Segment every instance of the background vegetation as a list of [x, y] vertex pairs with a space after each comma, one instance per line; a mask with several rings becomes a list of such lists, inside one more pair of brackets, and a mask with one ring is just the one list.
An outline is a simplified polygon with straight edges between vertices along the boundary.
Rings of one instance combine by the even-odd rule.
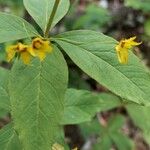
[[[106, 92], [110, 94], [101, 94], [100, 99], [102, 100], [101, 109], [96, 116], [91, 116], [92, 112], [92, 104], [90, 104], [91, 94], [86, 91], [80, 93], [78, 90], [72, 91], [74, 94], [78, 95], [79, 100], [84, 99], [87, 106], [91, 107], [91, 112], [85, 107], [78, 107], [79, 103], [77, 101], [77, 109], [75, 106], [74, 111], [76, 117], [76, 111], [82, 111], [84, 108], [84, 113], [80, 118], [81, 120], [86, 122], [79, 125], [69, 125], [65, 126], [66, 142], [72, 147], [77, 147], [83, 150], [98, 150], [101, 144], [102, 150], [106, 150], [111, 148], [121, 150], [128, 150], [132, 149], [141, 150], [149, 150], [150, 138], [150, 119], [149, 115], [150, 110], [148, 109], [141, 113], [142, 106], [141, 108], [133, 104], [126, 104], [121, 102], [119, 97], [112, 94], [104, 87], [100, 85], [86, 74], [81, 71], [67, 56], [65, 56], [69, 67], [69, 88], [85, 89], [100, 93]], [[71, 0], [71, 8], [67, 15], [53, 30], [53, 35], [64, 31], [82, 29], [87, 29], [100, 31], [119, 40], [123, 37], [127, 38], [136, 35], [139, 41], [143, 41], [142, 45], [135, 49], [135, 54], [138, 55], [147, 66], [150, 67], [150, 0]], [[24, 8], [22, 0], [0, 0], [0, 9], [1, 11], [15, 14], [24, 18], [36, 26], [40, 33], [41, 31]], [[10, 43], [0, 44], [0, 65], [5, 68], [11, 68], [11, 65], [6, 62], [4, 47]], [[11, 119], [9, 114], [6, 115], [6, 110], [0, 108], [0, 128], [9, 123]], [[106, 102], [102, 101], [107, 98]], [[73, 122], [77, 122], [74, 118]], [[67, 97], [66, 102], [67, 104]]]

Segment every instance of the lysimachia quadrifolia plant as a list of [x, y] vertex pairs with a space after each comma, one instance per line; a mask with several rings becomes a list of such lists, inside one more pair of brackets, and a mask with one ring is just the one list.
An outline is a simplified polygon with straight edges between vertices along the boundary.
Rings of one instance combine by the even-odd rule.
[[[115, 39], [98, 32], [86, 30], [71, 31], [59, 34], [52, 37], [50, 33], [51, 29], [64, 17], [69, 9], [69, 0], [24, 0], [24, 5], [26, 9], [42, 30], [43, 34], [39, 34], [32, 25], [23, 19], [13, 15], [0, 12], [0, 43], [12, 41], [19, 41], [15, 44], [11, 45], [6, 48], [7, 58], [8, 61], [14, 61], [11, 71], [0, 68], [0, 108], [6, 110], [11, 113], [12, 122], [1, 130], [0, 139], [0, 149], [5, 150], [49, 150], [57, 149], [59, 150], [68, 149], [64, 141], [63, 125], [70, 124], [77, 124], [85, 121], [89, 121], [96, 113], [101, 110], [101, 105], [96, 94], [92, 95], [89, 91], [78, 91], [71, 89], [67, 89], [68, 79], [68, 67], [61, 51], [64, 51], [71, 58], [74, 63], [92, 78], [105, 87], [128, 102], [132, 102], [144, 105], [149, 105], [150, 101], [150, 75], [148, 70], [141, 62], [129, 49], [140, 44], [134, 41], [135, 37], [123, 40], [119, 44]], [[27, 42], [18, 42], [21, 41], [29, 41]], [[78, 107], [81, 105], [80, 110]]]

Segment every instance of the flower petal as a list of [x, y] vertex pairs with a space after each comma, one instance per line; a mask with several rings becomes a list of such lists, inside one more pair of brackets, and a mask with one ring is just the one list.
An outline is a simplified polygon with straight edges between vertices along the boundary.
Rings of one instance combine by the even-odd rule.
[[21, 58], [24, 63], [25, 64], [29, 64], [31, 60], [31, 57], [30, 52], [29, 54], [26, 50], [24, 53], [23, 51], [20, 55]]
[[50, 53], [51, 53], [53, 49], [52, 46], [50, 46], [46, 48], [45, 51], [45, 52]]
[[36, 56], [39, 57], [40, 61], [43, 61], [45, 59], [46, 55], [47, 54], [43, 51], [39, 50], [39, 52], [37, 49], [36, 54]]
[[123, 64], [126, 64], [128, 61], [129, 49], [130, 49], [134, 46], [140, 45], [142, 42], [138, 42], [134, 41], [136, 38], [136, 36], [130, 38], [128, 39], [122, 40], [118, 43], [120, 44], [117, 44], [115, 48], [117, 53], [119, 62]]
[[35, 57], [36, 55], [34, 50], [30, 45], [27, 49], [27, 50], [31, 55]]
[[137, 36], [132, 37], [128, 39], [124, 40], [127, 42], [133, 41], [137, 38], [136, 37]]
[[122, 64], [127, 64], [128, 60], [128, 58], [129, 52], [128, 54], [128, 49], [125, 50], [117, 52], [119, 62]]
[[17, 45], [12, 45], [14, 46], [10, 46], [6, 48], [7, 58], [6, 58], [9, 63], [13, 58], [14, 58], [16, 53]]

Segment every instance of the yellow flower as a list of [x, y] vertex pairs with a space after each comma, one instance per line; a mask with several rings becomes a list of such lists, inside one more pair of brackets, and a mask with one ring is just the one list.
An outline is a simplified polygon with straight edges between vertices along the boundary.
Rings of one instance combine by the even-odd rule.
[[64, 150], [64, 147], [61, 145], [57, 143], [54, 143], [52, 147], [52, 150]]
[[42, 38], [35, 38], [34, 40], [33, 38], [32, 45], [25, 45], [21, 43], [15, 44], [17, 45], [12, 45], [6, 48], [7, 56], [7, 61], [9, 62], [14, 58], [16, 54], [18, 54], [25, 64], [29, 64], [31, 60], [32, 55], [34, 57], [39, 57], [42, 62], [46, 56], [46, 54], [52, 52], [52, 47], [49, 41], [41, 39]]
[[135, 36], [128, 39], [121, 40], [117, 46], [116, 45], [116, 50], [118, 57], [119, 62], [123, 64], [127, 64], [128, 60], [129, 53], [129, 49], [130, 49], [134, 46], [140, 45], [142, 42], [138, 42], [140, 43], [133, 41], [137, 38], [135, 37]]
[[77, 146], [76, 148], [72, 149], [73, 150], [78, 150]]
[[43, 58], [45, 58], [47, 53], [51, 53], [53, 48], [52, 47], [50, 41], [44, 40], [40, 38], [36, 38], [34, 39], [33, 39], [32, 43], [32, 47], [34, 52], [37, 57], [39, 57], [39, 58], [41, 61], [45, 59]]
[[[64, 147], [61, 145], [57, 143], [54, 143], [52, 147], [52, 150], [64, 150]], [[71, 149], [74, 150], [78, 150], [78, 148], [73, 148], [75, 149]]]
[[8, 46], [6, 49], [7, 57], [7, 61], [10, 62], [15, 56], [17, 52], [18, 46], [19, 45], [10, 45], [12, 46]]
[[10, 62], [15, 56], [17, 54], [21, 57], [22, 61], [26, 64], [29, 64], [32, 56], [35, 56], [34, 51], [33, 53], [32, 47], [31, 47], [27, 45], [21, 44], [23, 43], [17, 43], [19, 44], [9, 46], [6, 48], [7, 56], [7, 61]]

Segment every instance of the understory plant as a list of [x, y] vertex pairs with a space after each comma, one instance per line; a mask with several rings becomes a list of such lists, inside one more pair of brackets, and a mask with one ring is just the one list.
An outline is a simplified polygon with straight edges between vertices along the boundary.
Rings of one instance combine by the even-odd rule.
[[[137, 126], [141, 128], [148, 142], [150, 142], [149, 134], [150, 128], [147, 115], [150, 110], [150, 75], [149, 71], [140, 60], [130, 49], [134, 46], [142, 44], [135, 41], [136, 37], [132, 37], [128, 39], [123, 39], [119, 42], [111, 37], [107, 36], [102, 33], [88, 30], [76, 30], [58, 34], [52, 36], [51, 31], [55, 26], [67, 13], [70, 5], [69, 0], [24, 0], [24, 4], [25, 8], [42, 30], [41, 34], [27, 21], [19, 17], [5, 13], [0, 12], [0, 43], [15, 41], [17, 42], [6, 47], [7, 62], [12, 62], [12, 68], [8, 70], [0, 67], [0, 108], [3, 112], [3, 115], [7, 113], [11, 113], [11, 122], [0, 131], [0, 150], [67, 150], [69, 149], [65, 142], [63, 126], [70, 124], [79, 124], [91, 120], [94, 115], [98, 112], [119, 106], [124, 106]], [[63, 55], [65, 52], [75, 64], [88, 75], [115, 95], [107, 93], [100, 94], [89, 91], [73, 89], [68, 89], [68, 67]], [[118, 136], [125, 138], [117, 131], [122, 124], [122, 120], [117, 127], [111, 130], [112, 136], [115, 132]], [[102, 150], [101, 142], [97, 147]], [[145, 125], [140, 122], [146, 122]]]

